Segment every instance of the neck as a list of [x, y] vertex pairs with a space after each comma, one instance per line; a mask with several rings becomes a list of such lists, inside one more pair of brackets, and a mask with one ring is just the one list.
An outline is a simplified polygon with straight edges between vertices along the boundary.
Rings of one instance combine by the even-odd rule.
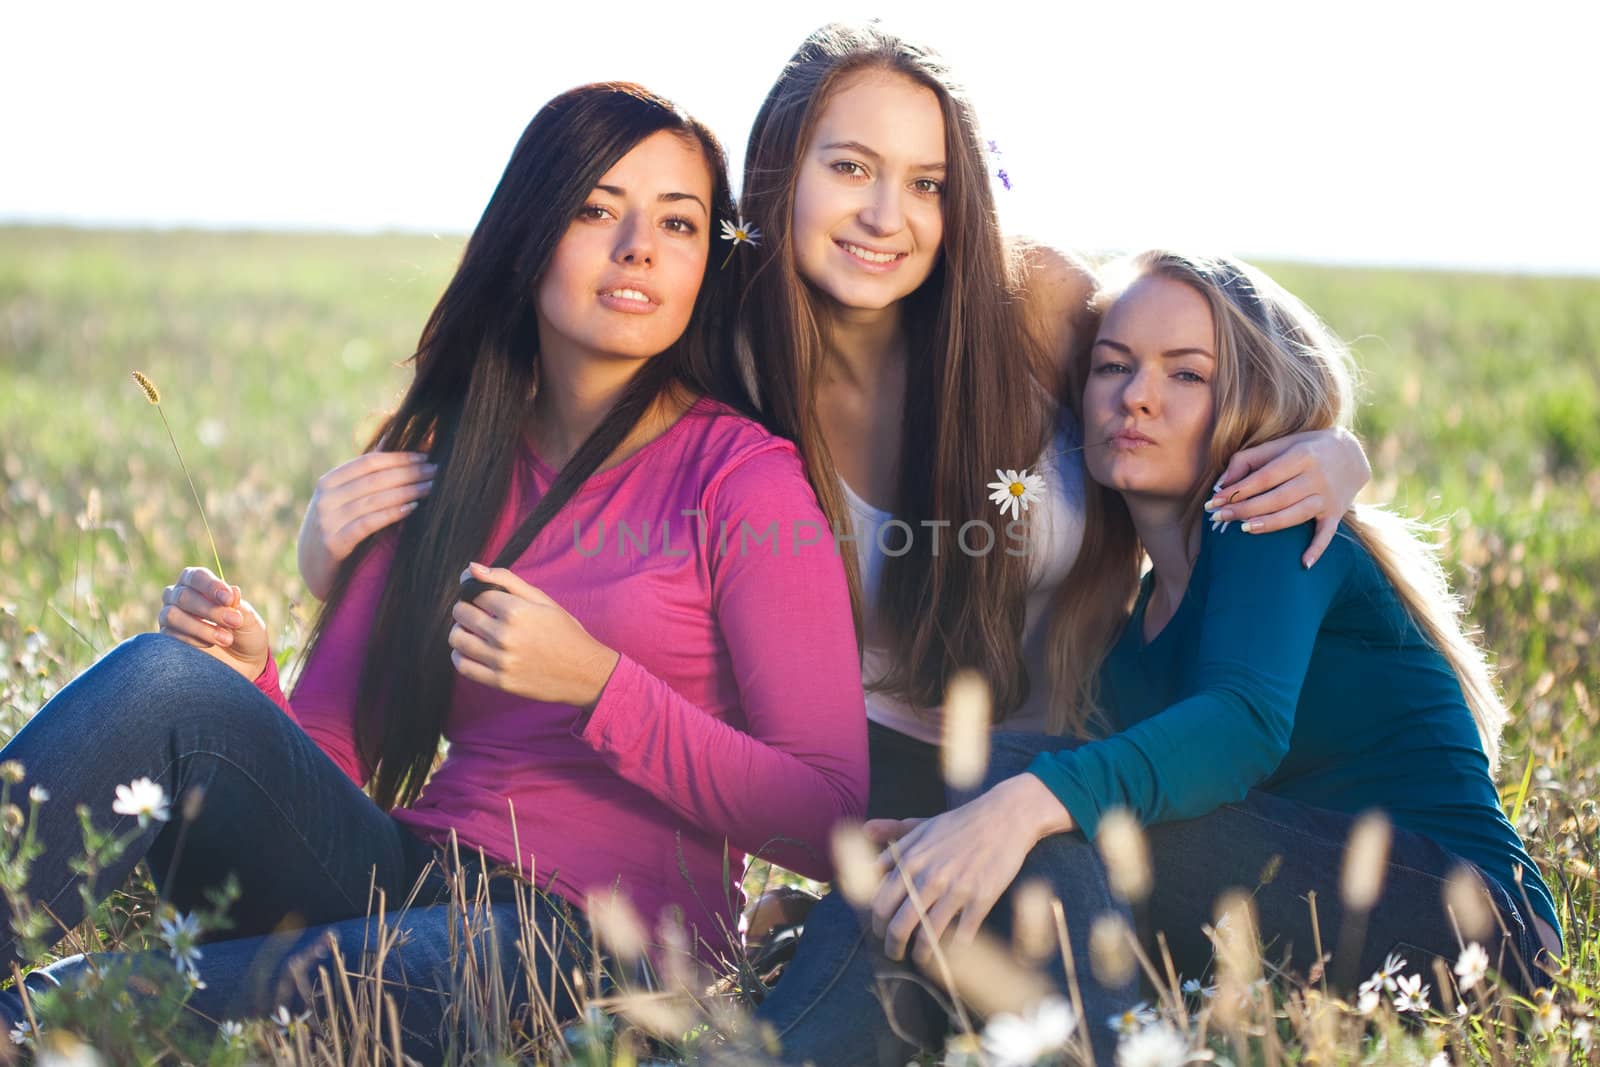
[[1199, 544], [1199, 527], [1188, 528], [1184, 521], [1185, 502], [1168, 498], [1143, 497], [1130, 493], [1124, 495], [1140, 543], [1151, 560], [1155, 583], [1152, 597], [1158, 595], [1171, 607], [1183, 599]]
[[530, 430], [538, 455], [551, 466], [559, 470], [598, 426], [617, 401], [641, 366], [638, 360], [601, 358], [593, 354], [568, 350], [558, 345], [542, 344], [539, 359], [538, 385], [532, 408]]
[[834, 306], [828, 318], [826, 334], [825, 374], [829, 380], [874, 395], [880, 393], [884, 382], [902, 370], [905, 361], [907, 345], [898, 301], [886, 308], [867, 310]]

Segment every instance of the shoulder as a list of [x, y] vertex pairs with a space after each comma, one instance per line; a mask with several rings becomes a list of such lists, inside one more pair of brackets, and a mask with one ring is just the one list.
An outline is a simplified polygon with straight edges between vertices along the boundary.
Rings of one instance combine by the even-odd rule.
[[1236, 522], [1217, 529], [1203, 517], [1200, 554], [1195, 569], [1196, 577], [1211, 584], [1248, 582], [1291, 592], [1297, 588], [1339, 589], [1348, 584], [1367, 569], [1368, 554], [1347, 524], [1341, 523], [1332, 543], [1313, 567], [1307, 570], [1301, 562], [1316, 530], [1311, 522], [1268, 533], [1252, 534], [1244, 532]]
[[708, 502], [734, 494], [747, 497], [792, 499], [798, 494], [814, 501], [796, 445], [712, 398], [702, 399], [684, 418], [695, 420], [685, 434], [686, 446], [694, 451], [702, 475], [702, 498]]
[[1098, 278], [1086, 260], [1070, 252], [1026, 238], [1008, 239], [1008, 248], [1019, 284], [1024, 315], [1030, 330], [1049, 359], [1058, 384], [1064, 384], [1069, 363], [1075, 351], [1088, 341], [1087, 334], [1092, 326], [1091, 300], [1098, 288]]

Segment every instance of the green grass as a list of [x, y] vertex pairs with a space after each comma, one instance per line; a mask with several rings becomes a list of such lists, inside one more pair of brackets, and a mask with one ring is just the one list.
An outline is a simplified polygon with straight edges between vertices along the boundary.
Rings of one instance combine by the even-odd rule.
[[[227, 572], [266, 616], [281, 648], [293, 647], [307, 613], [293, 564], [296, 530], [316, 476], [353, 453], [409, 379], [403, 362], [461, 249], [457, 238], [117, 232], [0, 228], [0, 736], [8, 736], [56, 690], [116, 640], [152, 627], [162, 589], [184, 565], [210, 559], [205, 533], [158, 417], [129, 378], [135, 368], [151, 375], [203, 498]], [[1366, 377], [1360, 428], [1376, 471], [1372, 496], [1439, 525], [1459, 583], [1496, 658], [1512, 714], [1502, 771], [1506, 802], [1563, 907], [1572, 953], [1561, 999], [1568, 1015], [1593, 1007], [1600, 984], [1600, 935], [1596, 931], [1597, 802], [1600, 792], [1600, 337], [1600, 280], [1268, 266], [1354, 345]], [[1537, 1062], [1553, 1061], [1552, 1044], [1529, 1041], [1522, 1051]]]

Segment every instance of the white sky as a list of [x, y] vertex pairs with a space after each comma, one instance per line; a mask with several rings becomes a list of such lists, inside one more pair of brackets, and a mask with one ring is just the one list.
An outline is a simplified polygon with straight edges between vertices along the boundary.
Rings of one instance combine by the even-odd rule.
[[524, 124], [549, 96], [581, 82], [615, 77], [640, 82], [676, 100], [720, 133], [737, 168], [750, 121], [781, 65], [806, 33], [829, 18], [878, 16], [943, 50], [971, 86], [987, 136], [999, 141], [1014, 190], [997, 193], [1008, 229], [1094, 251], [1167, 243], [1245, 255], [1600, 273], [1600, 80], [1600, 1], [1506, 3], [1342, 2], [1077, 2], [735, 4], [722, 2], [362, 3], [84, 3], [71, 0], [12, 0], [1, 15], [0, 219], [126, 224], [469, 231]]

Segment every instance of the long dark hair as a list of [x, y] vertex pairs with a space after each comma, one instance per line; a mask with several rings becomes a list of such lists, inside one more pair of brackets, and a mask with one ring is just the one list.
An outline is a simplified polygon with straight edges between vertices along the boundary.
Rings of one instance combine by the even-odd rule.
[[[946, 153], [942, 255], [927, 281], [905, 299], [903, 316], [913, 360], [906, 381], [899, 482], [891, 510], [917, 530], [922, 522], [944, 520], [955, 531], [972, 518], [999, 517], [984, 487], [994, 469], [1034, 465], [1048, 437], [1049, 396], [1030, 371], [1041, 361], [1020, 307], [1019, 268], [999, 232], [983, 147], [971, 104], [940, 56], [874, 25], [829, 24], [809, 36], [792, 57], [760, 109], [749, 139], [741, 207], [766, 236], [742, 297], [741, 323], [751, 347], [754, 375], [764, 412], [775, 430], [797, 443], [823, 510], [836, 529], [848, 528], [850, 518], [814, 406], [827, 346], [827, 316], [796, 266], [791, 230], [798, 171], [822, 111], [844, 77], [861, 70], [886, 70], [932, 90], [943, 113]], [[877, 610], [889, 648], [889, 673], [868, 683], [918, 706], [940, 705], [949, 676], [962, 667], [980, 670], [993, 689], [997, 717], [1026, 700], [1028, 685], [1021, 654], [1029, 560], [998, 549], [976, 556], [946, 547], [935, 556], [931, 538], [917, 536], [910, 551], [886, 559]], [[860, 636], [862, 580], [855, 555], [843, 552]]]
[[[406, 396], [373, 439], [382, 450], [426, 451], [439, 469], [429, 494], [400, 527], [395, 553], [369, 632], [357, 693], [357, 746], [373, 775], [371, 794], [384, 809], [415, 800], [437, 755], [455, 678], [447, 642], [462, 569], [484, 550], [511, 483], [513, 464], [538, 379], [538, 328], [533, 297], [563, 235], [604, 174], [641, 141], [657, 131], [674, 131], [700, 145], [713, 179], [710, 227], [734, 216], [724, 154], [713, 134], [667, 101], [633, 84], [605, 83], [574, 88], [547, 103], [526, 127], [464, 252], [460, 264], [422, 330], [414, 358], [415, 375]], [[646, 361], [614, 406], [565, 467], [494, 564], [506, 567], [634, 428], [663, 392], [675, 386], [715, 397], [746, 414], [754, 413], [740, 386], [732, 345], [730, 283], [712, 254], [686, 332], [670, 348]], [[354, 573], [376, 542], [370, 538], [343, 563], [311, 636], [309, 656], [344, 599]]]

